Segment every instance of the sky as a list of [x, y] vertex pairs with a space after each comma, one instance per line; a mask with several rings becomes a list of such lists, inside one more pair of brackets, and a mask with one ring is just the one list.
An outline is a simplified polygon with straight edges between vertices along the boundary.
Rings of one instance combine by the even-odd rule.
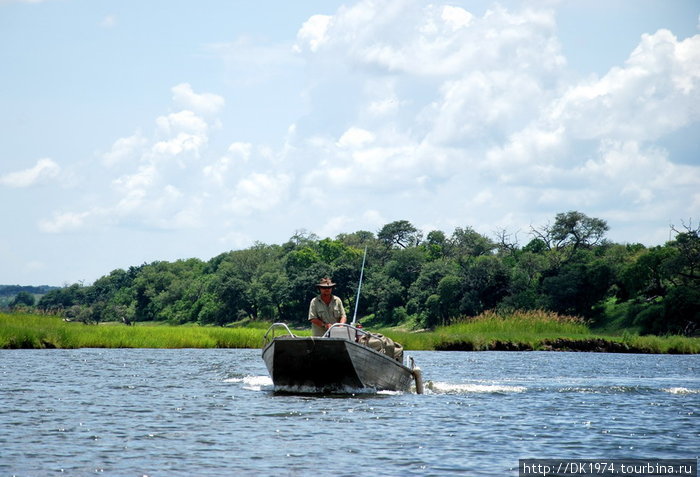
[[531, 238], [529, 231], [552, 223], [557, 213], [576, 210], [609, 223], [608, 240], [654, 246], [670, 240], [670, 225], [697, 224], [700, 219], [700, 3], [696, 0], [442, 1], [394, 0], [326, 1], [218, 0], [0, 0], [0, 284], [43, 285], [89, 284], [114, 270], [156, 261], [211, 257], [258, 243], [281, 244], [300, 231], [323, 238], [363, 230], [375, 232], [391, 221], [407, 220], [424, 232], [470, 227], [491, 238], [504, 230], [523, 247]]

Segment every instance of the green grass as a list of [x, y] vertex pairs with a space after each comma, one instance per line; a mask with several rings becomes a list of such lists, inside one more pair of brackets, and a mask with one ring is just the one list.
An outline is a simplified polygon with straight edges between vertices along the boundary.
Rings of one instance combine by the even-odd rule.
[[[642, 336], [626, 332], [619, 335], [602, 335], [593, 333], [581, 319], [545, 312], [516, 312], [503, 314], [487, 313], [427, 332], [415, 332], [394, 328], [371, 330], [385, 335], [402, 344], [406, 350], [462, 349], [480, 350], [501, 349], [527, 349], [538, 350], [557, 349], [608, 350], [645, 353], [676, 353], [693, 354], [700, 353], [700, 339], [680, 336]], [[58, 317], [29, 314], [0, 314], [0, 349], [19, 348], [259, 348], [269, 323], [254, 322], [234, 327], [215, 327], [191, 325], [173, 326], [161, 323], [139, 323], [133, 327], [116, 324], [87, 325], [63, 321]], [[310, 330], [293, 330], [295, 334], [308, 335]]]
[[265, 329], [259, 328], [232, 328], [189, 326], [169, 326], [160, 324], [128, 326], [120, 325], [86, 325], [79, 323], [65, 322], [59, 317], [25, 314], [0, 314], [0, 348], [216, 348], [260, 348]]
[[538, 350], [561, 349], [602, 349], [626, 352], [655, 353], [680, 353], [689, 354], [700, 353], [700, 339], [681, 336], [642, 336], [626, 333], [619, 336], [600, 335], [592, 332], [584, 321], [576, 317], [564, 316], [549, 312], [540, 311], [516, 312], [501, 314], [487, 312], [475, 318], [469, 318], [448, 326], [439, 327], [431, 332], [411, 332], [394, 329], [384, 329], [378, 331], [405, 345], [405, 349], [420, 350], [447, 349], [483, 350], [496, 349], [525, 349]]

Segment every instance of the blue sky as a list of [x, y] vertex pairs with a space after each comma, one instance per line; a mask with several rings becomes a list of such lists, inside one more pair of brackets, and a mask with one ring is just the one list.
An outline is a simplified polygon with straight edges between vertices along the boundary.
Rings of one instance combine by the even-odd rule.
[[0, 284], [88, 284], [113, 270], [152, 261], [196, 257], [206, 260], [225, 251], [247, 247], [256, 242], [283, 243], [300, 229], [325, 237], [360, 230], [376, 231], [388, 222], [406, 219], [425, 232], [469, 226], [488, 236], [505, 229], [527, 244], [529, 227], [546, 225], [559, 212], [577, 210], [608, 221], [611, 241], [657, 245], [669, 239], [669, 225], [700, 221], [700, 5], [696, 0], [524, 1], [266, 1], [0, 0]]

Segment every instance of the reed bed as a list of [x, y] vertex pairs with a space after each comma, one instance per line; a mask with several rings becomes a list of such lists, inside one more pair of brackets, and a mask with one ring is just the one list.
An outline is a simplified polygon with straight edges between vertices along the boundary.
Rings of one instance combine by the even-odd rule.
[[641, 336], [634, 334], [624, 334], [620, 336], [607, 336], [595, 334], [581, 318], [544, 311], [516, 311], [508, 313], [498, 313], [490, 311], [473, 318], [465, 318], [451, 325], [439, 327], [431, 332], [411, 332], [392, 329], [381, 330], [380, 332], [403, 344], [406, 349], [413, 350], [453, 349], [468, 350], [564, 350], [654, 353], [694, 354], [700, 353], [700, 339], [681, 336]]
[[[642, 336], [626, 333], [620, 336], [606, 336], [593, 333], [584, 321], [578, 318], [541, 311], [498, 313], [490, 312], [430, 331], [414, 332], [394, 328], [374, 330], [385, 335], [402, 344], [406, 350], [550, 350], [554, 349], [567, 350], [695, 354], [700, 353], [700, 339], [680, 336]], [[260, 348], [264, 334], [269, 324], [260, 322], [230, 328], [189, 325], [185, 326], [172, 326], [160, 324], [139, 324], [132, 326], [117, 324], [88, 325], [63, 321], [59, 317], [28, 314], [0, 314], [0, 349], [25, 348]], [[309, 330], [295, 331], [297, 335], [309, 335]]]
[[594, 337], [587, 325], [581, 320], [577, 318], [544, 311], [522, 312], [517, 311], [506, 314], [498, 314], [494, 312], [486, 312], [474, 318], [466, 319], [452, 325], [436, 329], [436, 333], [442, 341], [459, 340], [471, 338], [481, 346], [485, 343], [496, 341], [518, 343], [524, 343], [534, 347], [544, 339], [553, 339], [564, 337], [583, 339]]
[[505, 314], [488, 311], [476, 317], [465, 318], [455, 323], [437, 328], [433, 331], [412, 332], [389, 329], [381, 330], [382, 333], [403, 344], [408, 349], [429, 350], [463, 344], [466, 349], [483, 350], [491, 349], [496, 342], [525, 344], [535, 349], [543, 339], [553, 339], [563, 337], [585, 338], [594, 336], [583, 320], [576, 317], [565, 316], [543, 311], [517, 311]]
[[0, 314], [0, 348], [190, 348], [253, 348], [260, 347], [265, 330], [260, 328], [231, 328], [188, 326], [167, 326], [145, 325], [126, 326], [122, 325], [85, 325], [80, 323], [66, 322], [57, 317], [22, 314]]

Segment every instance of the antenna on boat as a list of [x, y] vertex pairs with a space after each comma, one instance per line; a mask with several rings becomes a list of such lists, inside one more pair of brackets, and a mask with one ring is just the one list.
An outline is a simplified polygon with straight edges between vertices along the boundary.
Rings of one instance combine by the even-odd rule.
[[367, 246], [365, 246], [359, 281], [356, 300], [354, 310], [353, 317], [351, 325], [354, 326], [356, 325], [358, 308], [361, 289], [364, 269], [367, 251]]

